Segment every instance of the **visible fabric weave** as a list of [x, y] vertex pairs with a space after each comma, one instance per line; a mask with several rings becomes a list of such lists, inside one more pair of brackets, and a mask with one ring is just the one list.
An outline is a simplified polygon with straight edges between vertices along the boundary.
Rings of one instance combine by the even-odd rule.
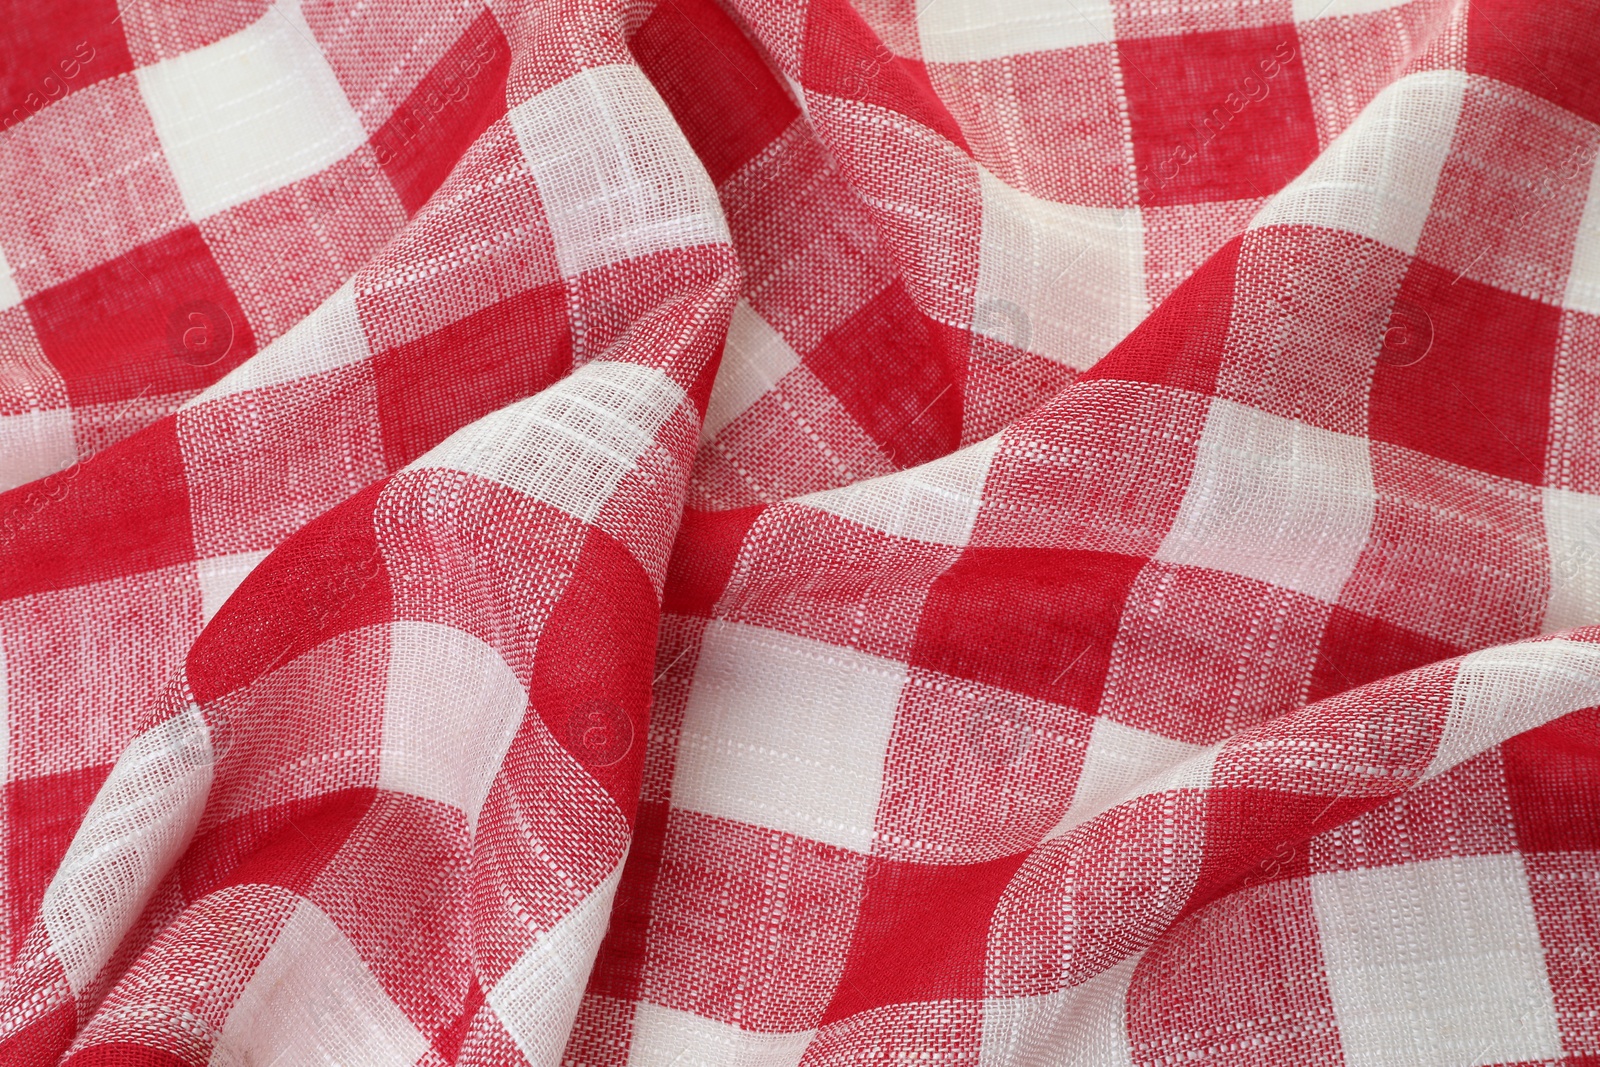
[[1600, 1064], [1600, 232], [1600, 7], [1595, 0], [483, 0], [4, 0], [0, 30], [0, 1064], [88, 1067], [972, 1065], [976, 1067], [1460, 1067]]

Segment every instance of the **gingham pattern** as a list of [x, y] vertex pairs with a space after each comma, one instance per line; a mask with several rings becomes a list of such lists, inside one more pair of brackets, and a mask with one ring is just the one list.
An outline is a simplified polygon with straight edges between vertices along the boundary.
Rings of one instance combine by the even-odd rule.
[[1600, 1061], [1600, 338], [1600, 14], [1585, 0], [1264, 0], [1235, 4], [1076, 0], [494, 2], [267, 0], [208, 6], [78, 0], [9, 9], [0, 27], [0, 486], [0, 961], [0, 1062], [108, 1067], [245, 1064], [1012, 1065], [1591, 1065]]

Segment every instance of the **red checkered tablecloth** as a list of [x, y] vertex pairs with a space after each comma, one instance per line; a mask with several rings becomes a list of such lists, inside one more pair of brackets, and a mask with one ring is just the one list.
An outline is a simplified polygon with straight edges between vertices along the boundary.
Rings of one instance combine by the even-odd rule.
[[1592, 0], [234, 0], [0, 0], [0, 1064], [87, 1067], [624, 1067], [1178, 1067], [1597, 1067], [1600, 1039], [1600, 241], [1600, 7]]

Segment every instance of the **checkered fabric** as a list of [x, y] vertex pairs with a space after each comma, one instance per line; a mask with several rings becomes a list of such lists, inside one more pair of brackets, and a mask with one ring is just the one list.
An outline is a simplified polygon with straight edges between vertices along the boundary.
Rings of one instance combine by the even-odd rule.
[[1600, 5], [1575, 0], [0, 0], [0, 1066], [189, 1067], [624, 1065], [628, 1067], [1176, 1067], [1600, 1067], [1600, 62]]

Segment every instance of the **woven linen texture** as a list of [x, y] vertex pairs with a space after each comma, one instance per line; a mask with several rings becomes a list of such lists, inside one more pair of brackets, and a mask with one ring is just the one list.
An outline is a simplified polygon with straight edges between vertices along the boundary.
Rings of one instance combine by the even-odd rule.
[[1600, 1039], [1600, 9], [1590, 0], [517, 0], [0, 1], [0, 1065], [94, 1067], [817, 1067], [924, 1064], [952, 1067], [1597, 1067]]

